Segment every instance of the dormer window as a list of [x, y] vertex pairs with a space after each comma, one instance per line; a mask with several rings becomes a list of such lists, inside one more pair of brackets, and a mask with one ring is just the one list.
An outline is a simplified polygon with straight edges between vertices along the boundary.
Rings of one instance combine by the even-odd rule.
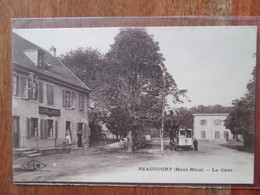
[[25, 54], [33, 63], [35, 65], [42, 69], [44, 69], [44, 51], [37, 49], [31, 49], [33, 50], [28, 50], [24, 51]]

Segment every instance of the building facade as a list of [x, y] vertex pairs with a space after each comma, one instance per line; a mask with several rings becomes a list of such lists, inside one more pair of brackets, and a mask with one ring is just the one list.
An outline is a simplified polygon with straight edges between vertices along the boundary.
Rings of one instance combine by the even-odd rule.
[[65, 133], [69, 128], [72, 138], [72, 142], [76, 142], [78, 138], [78, 133], [82, 133], [83, 143], [89, 144], [89, 134], [90, 136], [88, 109], [88, 100], [90, 89], [81, 81], [63, 64], [54, 56], [49, 52], [13, 33], [13, 47], [12, 58], [13, 64], [12, 87], [12, 106], [13, 138], [13, 148], [43, 148], [59, 146], [65, 139]]
[[193, 114], [194, 118], [194, 130], [193, 134], [196, 139], [200, 139], [217, 140], [226, 140], [226, 141], [234, 138], [233, 135], [230, 130], [225, 128], [224, 124], [224, 120], [227, 118], [228, 114], [226, 113], [220, 113], [202, 114], [204, 113], [196, 114], [197, 113]]

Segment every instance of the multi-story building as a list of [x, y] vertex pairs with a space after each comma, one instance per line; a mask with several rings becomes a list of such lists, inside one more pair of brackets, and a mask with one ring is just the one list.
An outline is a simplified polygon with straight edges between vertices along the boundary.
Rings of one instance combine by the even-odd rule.
[[13, 64], [12, 87], [13, 144], [13, 148], [35, 148], [54, 147], [60, 145], [65, 139], [65, 132], [69, 129], [71, 133], [72, 142], [76, 142], [78, 132], [82, 132], [83, 142], [88, 144], [89, 134], [90, 136], [88, 110], [88, 97], [91, 90], [62, 63], [53, 55], [49, 52], [34, 44], [14, 33], [13, 34], [13, 47], [12, 60]]
[[194, 132], [193, 134], [196, 139], [200, 139], [217, 140], [228, 140], [233, 139], [233, 135], [229, 129], [226, 129], [225, 125], [224, 127], [224, 120], [227, 118], [228, 114], [226, 113], [210, 113], [212, 114], [206, 113], [195, 114], [197, 113], [193, 114], [194, 118]]

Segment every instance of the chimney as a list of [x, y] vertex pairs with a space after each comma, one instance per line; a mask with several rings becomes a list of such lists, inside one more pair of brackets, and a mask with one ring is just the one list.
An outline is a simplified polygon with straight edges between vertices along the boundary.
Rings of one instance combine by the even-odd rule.
[[52, 44], [52, 48], [51, 46], [50, 51], [55, 58], [56, 56], [56, 49]]

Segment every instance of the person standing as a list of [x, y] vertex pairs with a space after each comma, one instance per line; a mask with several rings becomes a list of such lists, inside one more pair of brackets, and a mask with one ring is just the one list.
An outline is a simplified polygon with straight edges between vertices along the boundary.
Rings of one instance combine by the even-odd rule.
[[69, 129], [67, 129], [66, 132], [66, 136], [65, 137], [66, 143], [68, 146], [68, 151], [66, 152], [70, 152], [71, 150], [71, 144], [72, 142], [71, 137], [71, 133]]
[[81, 130], [79, 130], [77, 135], [78, 137], [78, 147], [83, 147], [82, 144], [82, 134]]
[[193, 143], [194, 147], [194, 151], [198, 151], [198, 142], [195, 137]]

